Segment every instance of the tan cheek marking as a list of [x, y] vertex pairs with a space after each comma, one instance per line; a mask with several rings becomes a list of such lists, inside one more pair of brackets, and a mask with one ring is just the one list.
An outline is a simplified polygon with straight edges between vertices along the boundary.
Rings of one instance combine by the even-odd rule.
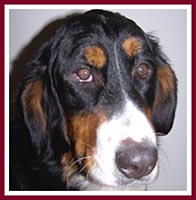
[[102, 48], [95, 46], [94, 46], [87, 48], [85, 51], [84, 56], [87, 62], [90, 66], [98, 68], [98, 69], [103, 68], [106, 62], [106, 56]]
[[22, 98], [23, 106], [28, 118], [34, 120], [45, 130], [46, 130], [46, 123], [43, 111], [41, 105], [41, 100], [43, 92], [43, 83], [40, 79], [39, 81], [29, 83], [26, 85], [24, 90], [22, 94]]
[[149, 107], [145, 107], [145, 111], [146, 115], [147, 118], [150, 123], [152, 122], [152, 109]]
[[139, 53], [140, 53], [141, 49], [141, 45], [138, 39], [133, 37], [131, 38], [126, 39], [123, 43], [123, 47], [125, 51], [130, 57], [134, 57], [135, 56]]
[[89, 171], [94, 165], [94, 160], [92, 156], [96, 153], [96, 130], [99, 125], [106, 120], [106, 116], [104, 114], [100, 113], [91, 113], [89, 114], [79, 114], [74, 116], [71, 120], [71, 132], [72, 132], [75, 144], [75, 150], [78, 157], [82, 157], [86, 156], [86, 159], [84, 160], [84, 164]]

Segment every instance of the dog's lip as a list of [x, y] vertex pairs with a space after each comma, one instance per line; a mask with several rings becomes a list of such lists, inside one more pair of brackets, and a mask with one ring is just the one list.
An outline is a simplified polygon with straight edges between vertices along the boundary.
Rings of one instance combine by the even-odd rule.
[[132, 178], [130, 179], [125, 177], [117, 180], [116, 181], [116, 186], [122, 187], [133, 186], [141, 185], [141, 183], [145, 182], [146, 177], [142, 177], [141, 179], [136, 179]]
[[158, 171], [159, 165], [158, 159], [157, 162], [152, 172], [149, 174], [140, 178], [141, 179], [129, 178], [127, 177], [122, 174], [119, 170], [115, 169], [115, 173], [114, 171], [109, 177], [106, 173], [105, 175], [101, 174], [102, 178], [99, 178], [91, 173], [89, 177], [88, 177], [92, 182], [107, 186], [108, 187], [116, 187], [125, 188], [129, 187], [132, 188], [139, 187], [150, 184], [152, 182], [157, 178], [159, 170]]
[[129, 179], [125, 177], [123, 178], [118, 179], [113, 182], [104, 182], [103, 180], [103, 182], [99, 180], [100, 181], [96, 180], [93, 180], [92, 178], [92, 180], [95, 184], [96, 182], [102, 185], [104, 185], [108, 187], [119, 187], [121, 188], [128, 187], [141, 186], [141, 182], [142, 183], [144, 182], [143, 178], [139, 180], [135, 179]]
[[[146, 183], [146, 180], [148, 180], [148, 178], [149, 177], [143, 177], [140, 179], [128, 178], [123, 175], [119, 174], [118, 175], [117, 177], [112, 177], [115, 179], [113, 180], [102, 180], [95, 178], [91, 176], [90, 178], [92, 182], [102, 184], [100, 185], [104, 185], [108, 187], [123, 187], [121, 188], [125, 187], [136, 186], [141, 185], [141, 183]], [[149, 181], [147, 181], [148, 184]]]

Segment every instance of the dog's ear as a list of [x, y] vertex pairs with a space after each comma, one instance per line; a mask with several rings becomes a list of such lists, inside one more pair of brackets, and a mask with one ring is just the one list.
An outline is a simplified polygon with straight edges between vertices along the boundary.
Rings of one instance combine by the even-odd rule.
[[29, 131], [33, 147], [38, 155], [42, 155], [46, 153], [45, 151], [51, 151], [51, 149], [55, 149], [54, 152], [57, 153], [60, 151], [65, 151], [68, 146], [66, 142], [66, 126], [64, 114], [56, 91], [55, 89], [52, 72], [55, 59], [56, 55], [50, 51], [49, 44], [44, 44], [40, 49], [35, 57], [31, 62], [27, 64], [26, 69], [21, 97], [21, 104], [23, 112], [24, 119], [26, 126]]
[[167, 57], [162, 51], [159, 44], [158, 38], [148, 34], [145, 34], [145, 39], [152, 54], [154, 58], [155, 64], [157, 68], [156, 75], [156, 83], [154, 101], [152, 108], [152, 122], [154, 126], [156, 133], [161, 136], [164, 135], [168, 134], [172, 127], [174, 118], [175, 117], [175, 113], [177, 101], [177, 79], [175, 74], [173, 70], [168, 62], [168, 58]]
[[172, 127], [175, 114], [177, 99], [177, 82], [175, 74], [170, 65], [166, 65], [162, 67], [158, 67], [157, 72], [157, 81], [156, 85], [155, 98], [152, 111], [152, 118], [153, 124], [158, 135], [164, 135], [168, 133]]

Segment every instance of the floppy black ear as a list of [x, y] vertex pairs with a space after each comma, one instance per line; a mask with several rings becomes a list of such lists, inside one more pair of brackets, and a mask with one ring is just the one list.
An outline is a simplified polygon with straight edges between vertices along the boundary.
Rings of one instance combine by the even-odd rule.
[[166, 66], [158, 67], [157, 72], [157, 79], [155, 95], [155, 100], [153, 105], [152, 114], [152, 119], [155, 129], [155, 130], [158, 134], [159, 135], [164, 135], [168, 133], [172, 127], [175, 114], [177, 99], [177, 82], [175, 74], [171, 67], [168, 65], [164, 65]]
[[48, 45], [44, 45], [39, 51], [36, 57], [26, 67], [26, 73], [24, 78], [24, 82], [21, 97], [21, 103], [25, 122], [26, 126], [29, 131], [33, 147], [37, 154], [40, 155], [46, 154], [46, 151], [51, 151], [46, 155], [51, 155], [51, 153], [58, 154], [65, 151], [68, 146], [65, 139], [66, 130], [66, 126], [64, 116], [59, 100], [57, 93], [55, 89], [52, 77], [52, 70], [54, 66], [55, 54], [52, 54], [48, 48]]

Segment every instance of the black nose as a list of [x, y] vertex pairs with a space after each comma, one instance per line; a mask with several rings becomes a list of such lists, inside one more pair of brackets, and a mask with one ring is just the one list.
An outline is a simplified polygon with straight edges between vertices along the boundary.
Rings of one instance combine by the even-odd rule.
[[138, 143], [130, 139], [125, 139], [122, 143], [120, 147], [116, 153], [116, 164], [119, 170], [129, 178], [139, 179], [142, 177], [147, 175], [151, 173], [155, 166], [157, 161], [157, 150], [153, 145], [149, 145], [149, 143], [147, 142]]

